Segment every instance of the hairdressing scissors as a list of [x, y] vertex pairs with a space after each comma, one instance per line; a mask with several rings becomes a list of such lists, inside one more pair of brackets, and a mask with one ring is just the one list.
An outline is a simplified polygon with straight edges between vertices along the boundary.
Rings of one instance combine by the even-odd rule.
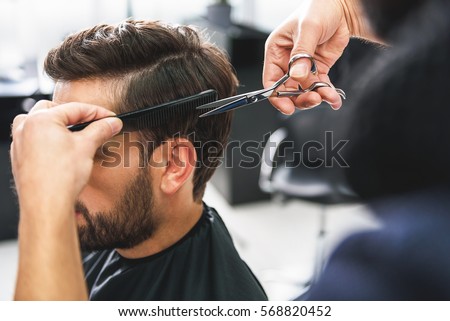
[[234, 96], [223, 99], [197, 107], [200, 111], [202, 109], [215, 108], [199, 116], [202, 117], [214, 115], [233, 110], [241, 107], [248, 106], [267, 99], [271, 97], [291, 97], [300, 95], [324, 87], [334, 88], [339, 95], [344, 99], [346, 98], [345, 92], [341, 89], [335, 88], [325, 82], [314, 82], [309, 87], [304, 89], [298, 84], [298, 90], [292, 91], [277, 91], [276, 89], [287, 81], [290, 77], [290, 70], [293, 63], [300, 58], [306, 58], [310, 60], [312, 64], [311, 70], [312, 74], [317, 75], [317, 67], [314, 58], [308, 54], [297, 54], [290, 59], [287, 73], [271, 86], [271, 87]]

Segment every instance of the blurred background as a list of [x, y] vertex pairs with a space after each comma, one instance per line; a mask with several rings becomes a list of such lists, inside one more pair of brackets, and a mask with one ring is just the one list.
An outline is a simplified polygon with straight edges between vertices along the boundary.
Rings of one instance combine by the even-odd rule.
[[[287, 120], [267, 103], [236, 111], [230, 140], [238, 142], [258, 142], [253, 147], [260, 161], [245, 167], [239, 165], [249, 157], [240, 150], [227, 150], [224, 163], [208, 186], [204, 200], [221, 214], [231, 233], [241, 255], [260, 280], [271, 300], [288, 300], [303, 294], [326, 262], [327, 257], [338, 241], [356, 230], [377, 228], [378, 224], [369, 212], [347, 188], [337, 167], [317, 168], [302, 166], [286, 169], [286, 152], [282, 152], [282, 143], [289, 139], [299, 149], [308, 141], [319, 141], [326, 145], [326, 132], [334, 132], [333, 119], [337, 113], [326, 106], [298, 113]], [[16, 114], [26, 112], [38, 99], [51, 99], [52, 83], [42, 74], [42, 61], [49, 49], [56, 45], [68, 34], [101, 22], [116, 23], [128, 17], [138, 19], [159, 20], [175, 24], [193, 24], [205, 30], [214, 42], [228, 52], [241, 82], [240, 92], [260, 89], [265, 41], [270, 32], [296, 8], [298, 1], [240, 0], [219, 1], [207, 0], [182, 1], [132, 0], [0, 0], [0, 300], [11, 300], [13, 293], [17, 263], [17, 231], [18, 211], [12, 190], [8, 150], [10, 144], [9, 131], [11, 122]], [[373, 49], [369, 45], [353, 41], [330, 77], [337, 85], [346, 83], [350, 68]], [[263, 149], [269, 138], [277, 147], [274, 153]]]

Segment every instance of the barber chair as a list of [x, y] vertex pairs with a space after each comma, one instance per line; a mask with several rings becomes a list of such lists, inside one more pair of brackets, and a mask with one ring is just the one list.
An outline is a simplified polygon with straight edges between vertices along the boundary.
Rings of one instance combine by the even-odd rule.
[[265, 146], [260, 171], [259, 185], [262, 190], [273, 195], [282, 200], [297, 199], [316, 203], [321, 206], [319, 229], [317, 238], [316, 255], [313, 274], [311, 280], [303, 284], [295, 284], [304, 288], [305, 299], [309, 288], [317, 279], [321, 272], [324, 265], [324, 243], [326, 235], [326, 206], [332, 205], [357, 202], [358, 198], [346, 184], [344, 172], [348, 165], [343, 158], [338, 157], [331, 152], [333, 148], [344, 150], [346, 142], [339, 123], [340, 115], [328, 106], [322, 105], [313, 109], [298, 111], [284, 121], [284, 125], [271, 134]]

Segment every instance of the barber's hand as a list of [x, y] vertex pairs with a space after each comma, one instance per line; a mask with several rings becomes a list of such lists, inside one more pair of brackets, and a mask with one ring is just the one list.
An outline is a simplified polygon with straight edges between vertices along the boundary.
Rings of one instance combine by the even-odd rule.
[[110, 117], [94, 122], [81, 131], [73, 132], [67, 129], [68, 125], [89, 121], [113, 115], [111, 111], [98, 106], [76, 103], [57, 105], [49, 101], [39, 101], [28, 115], [19, 115], [14, 120], [12, 128], [11, 161], [20, 207], [19, 240], [19, 260], [15, 296], [16, 300], [84, 300], [88, 298], [86, 286], [84, 281], [74, 208], [75, 200], [89, 179], [93, 165], [93, 160], [96, 149], [105, 141], [120, 131], [122, 124], [119, 119]]
[[[328, 76], [329, 70], [339, 58], [348, 44], [351, 35], [357, 35], [356, 29], [360, 31], [361, 27], [354, 24], [362, 20], [353, 16], [362, 13], [353, 6], [358, 1], [352, 0], [303, 0], [301, 5], [285, 22], [272, 32], [266, 43], [263, 82], [265, 88], [269, 87], [286, 73], [290, 58], [295, 54], [306, 53], [314, 57], [319, 72], [315, 77], [311, 72], [311, 63], [309, 59], [299, 59], [293, 66], [290, 74], [293, 81], [289, 80], [286, 84], [286, 88], [279, 88], [283, 90], [296, 90], [298, 83], [305, 89], [314, 82], [321, 81], [332, 84]], [[303, 94], [294, 99], [286, 98], [271, 98], [271, 103], [284, 114], [291, 114], [295, 111], [295, 107], [308, 108], [316, 106], [323, 101], [328, 102], [332, 108], [337, 109], [343, 104], [341, 98], [333, 88], [321, 88], [316, 91]]]
[[69, 202], [74, 202], [79, 193], [88, 181], [93, 165], [93, 160], [96, 149], [107, 140], [120, 131], [122, 123], [119, 119], [112, 117], [94, 122], [83, 130], [78, 132], [72, 132], [67, 129], [68, 125], [89, 121], [114, 115], [111, 111], [97, 106], [79, 103], [69, 103], [58, 106], [50, 101], [39, 101], [28, 115], [18, 115], [14, 120], [12, 128], [12, 135], [11, 154], [12, 168], [20, 205], [24, 205], [24, 198], [31, 199], [34, 204], [55, 201], [59, 199], [65, 199]]

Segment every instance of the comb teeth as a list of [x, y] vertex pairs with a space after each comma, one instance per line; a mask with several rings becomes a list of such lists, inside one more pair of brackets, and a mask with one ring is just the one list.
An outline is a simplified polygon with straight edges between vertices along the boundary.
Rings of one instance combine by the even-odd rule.
[[217, 100], [217, 92], [214, 90], [208, 90], [198, 94], [160, 105], [117, 116], [124, 121], [124, 126], [123, 130], [137, 130], [159, 126], [166, 124], [170, 119], [191, 113], [197, 113], [197, 107]]
[[[130, 131], [144, 129], [167, 124], [169, 120], [175, 117], [179, 117], [181, 114], [196, 113], [200, 114], [196, 108], [203, 105], [217, 100], [218, 96], [216, 90], [207, 90], [198, 94], [184, 98], [159, 105], [117, 115], [123, 122], [123, 131], [129, 130]], [[81, 130], [93, 122], [88, 122], [68, 127], [72, 131], [77, 131]], [[201, 112], [209, 111], [209, 109], [202, 109]]]

